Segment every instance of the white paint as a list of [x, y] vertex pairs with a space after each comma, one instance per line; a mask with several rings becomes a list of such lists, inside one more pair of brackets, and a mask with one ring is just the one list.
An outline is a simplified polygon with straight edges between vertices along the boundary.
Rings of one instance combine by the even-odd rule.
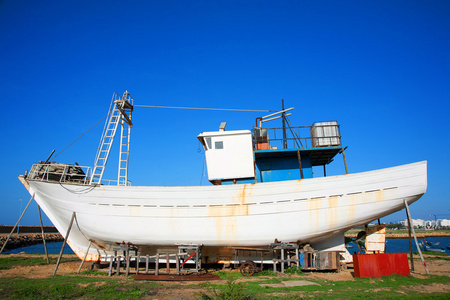
[[247, 130], [241, 130], [239, 131], [229, 131], [207, 132], [201, 133], [197, 137], [204, 146], [209, 180], [228, 179], [250, 178], [254, 177], [253, 153], [251, 132]]
[[[426, 192], [427, 184], [426, 161], [397, 167], [361, 173], [300, 180], [239, 185], [176, 187], [91, 186], [71, 184], [64, 184], [33, 180], [23, 181], [25, 185], [29, 183], [30, 192], [61, 234], [65, 235], [72, 213], [76, 212], [77, 218], [69, 237], [71, 247], [78, 253], [86, 252], [90, 238], [98, 249], [100, 245], [110, 252], [120, 242], [130, 243], [140, 246], [172, 246], [184, 243], [202, 244], [206, 246], [267, 246], [276, 239], [282, 242], [309, 242], [314, 246], [357, 225], [365, 224], [404, 208], [404, 198], [410, 204], [417, 200]], [[94, 255], [99, 252], [91, 247], [90, 253]]]

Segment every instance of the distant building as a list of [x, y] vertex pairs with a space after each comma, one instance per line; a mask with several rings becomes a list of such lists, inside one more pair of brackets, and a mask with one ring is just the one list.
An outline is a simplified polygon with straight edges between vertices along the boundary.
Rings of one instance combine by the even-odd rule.
[[426, 221], [425, 222], [425, 227], [428, 228], [434, 228], [436, 227], [436, 223], [433, 219], [433, 221], [428, 220]]
[[[414, 228], [420, 228], [435, 229], [437, 228], [450, 229], [450, 220], [444, 219], [440, 219], [436, 221], [434, 220], [430, 220], [412, 219], [412, 223]], [[405, 227], [408, 227], [408, 222], [406, 218], [405, 220], [399, 221], [399, 225], [400, 224]]]
[[[427, 221], [419, 219], [412, 219], [412, 226], [415, 228], [421, 228], [426, 227], [427, 223]], [[399, 223], [406, 227], [408, 227], [408, 223], [407, 219], [400, 221]]]
[[444, 219], [440, 219], [438, 220], [437, 221], [437, 226], [440, 227], [448, 227], [446, 228], [450, 227], [450, 220]]

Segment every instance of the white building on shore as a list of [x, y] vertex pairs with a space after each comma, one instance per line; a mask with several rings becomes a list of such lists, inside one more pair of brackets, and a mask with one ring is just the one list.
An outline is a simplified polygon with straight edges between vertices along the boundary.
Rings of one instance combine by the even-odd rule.
[[[438, 219], [437, 221], [433, 220], [412, 219], [412, 224], [414, 228], [425, 228], [429, 229], [434, 228], [450, 228], [450, 220], [444, 219]], [[406, 218], [405, 220], [399, 221], [400, 224], [405, 227], [408, 227], [408, 222]]]
[[[420, 219], [412, 219], [412, 225], [414, 228], [418, 228], [425, 227], [427, 221]], [[408, 220], [406, 219], [398, 222], [405, 227], [408, 227]]]
[[439, 219], [438, 221], [437, 219], [437, 223], [438, 227], [450, 227], [450, 220], [446, 219]]

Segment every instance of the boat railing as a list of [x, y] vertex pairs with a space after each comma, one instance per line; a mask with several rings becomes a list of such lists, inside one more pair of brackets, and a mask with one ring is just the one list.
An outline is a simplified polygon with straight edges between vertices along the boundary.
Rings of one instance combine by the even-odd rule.
[[[93, 167], [81, 166], [77, 164], [66, 164], [50, 162], [51, 163], [43, 163], [33, 164], [31, 169], [27, 176], [28, 179], [52, 182], [67, 183], [71, 183], [85, 185], [90, 185], [90, 180], [93, 171]], [[118, 180], [111, 180], [103, 179], [101, 183], [103, 185], [118, 185]], [[127, 186], [131, 185], [131, 181], [127, 181]]]
[[327, 122], [319, 122], [315, 123], [311, 126], [306, 126], [270, 128], [254, 127], [252, 131], [254, 150], [260, 150], [301, 148], [327, 147], [332, 146], [341, 146], [341, 138], [339, 128], [339, 126], [336, 121], [329, 121]]

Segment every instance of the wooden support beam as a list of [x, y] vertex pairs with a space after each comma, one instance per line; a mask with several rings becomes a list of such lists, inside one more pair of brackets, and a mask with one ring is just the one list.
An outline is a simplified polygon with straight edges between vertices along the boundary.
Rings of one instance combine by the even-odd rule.
[[30, 199], [28, 203], [18, 220], [14, 226], [12, 230], [8, 236], [2, 247], [0, 251], [0, 255], [2, 253], [11, 236], [17, 227], [17, 226], [21, 220], [25, 212], [29, 206], [31, 202], [34, 197], [35, 194], [33, 194]]
[[408, 226], [409, 248], [410, 259], [411, 267], [411, 271], [414, 271], [414, 264], [412, 248], [412, 235], [410, 219], [409, 219], [407, 215]]
[[73, 212], [69, 226], [64, 240], [61, 249], [56, 265], [53, 274], [54, 277], [56, 273], [59, 266], [60, 262], [64, 249], [66, 243], [70, 233], [76, 213], [74, 212]]
[[429, 274], [429, 272], [425, 262], [420, 248], [418, 243], [414, 228], [412, 222], [408, 204], [407, 203], [406, 199], [404, 199], [404, 204], [406, 209], [407, 215], [409, 221], [410, 227], [412, 231], [417, 249], [419, 253], [420, 257], [425, 269], [427, 274]]
[[44, 248], [45, 253], [47, 261], [47, 264], [49, 264], [49, 258], [48, 254], [47, 247], [45, 239], [43, 224], [41, 214], [41, 210], [39, 204], [37, 204], [39, 216], [40, 223], [42, 236]]
[[348, 168], [345, 154], [345, 150], [341, 144], [341, 149], [343, 156], [344, 163], [346, 172], [346, 174], [350, 173], [348, 171]]
[[79, 274], [84, 263], [86, 259], [90, 249], [92, 242], [93, 241], [89, 241], [89, 244], [87, 250], [83, 259], [81, 263], [77, 272], [77, 274]]

